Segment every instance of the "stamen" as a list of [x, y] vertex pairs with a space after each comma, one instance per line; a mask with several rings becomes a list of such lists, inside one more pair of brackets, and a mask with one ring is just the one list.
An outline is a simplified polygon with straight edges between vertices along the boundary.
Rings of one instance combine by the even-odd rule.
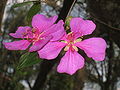
[[68, 43], [67, 42], [67, 41], [61, 40], [60, 42]]
[[78, 51], [78, 48], [76, 46], [72, 46], [72, 49], [73, 47], [75, 51]]
[[26, 35], [28, 33], [24, 32], [23, 31], [22, 35]]
[[32, 32], [35, 33], [36, 31], [36, 29], [34, 28], [32, 28]]
[[80, 38], [77, 39], [73, 42], [76, 43], [82, 41], [82, 39]]
[[70, 46], [68, 44], [64, 49], [64, 51], [68, 51]]

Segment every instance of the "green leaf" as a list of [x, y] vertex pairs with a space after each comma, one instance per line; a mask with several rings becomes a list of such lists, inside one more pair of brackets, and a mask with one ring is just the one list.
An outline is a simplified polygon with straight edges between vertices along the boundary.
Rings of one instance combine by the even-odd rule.
[[36, 53], [32, 53], [28, 52], [24, 54], [20, 57], [20, 61], [17, 67], [17, 70], [21, 69], [25, 67], [31, 66], [38, 63], [42, 61], [41, 59], [40, 61], [40, 57], [39, 59]]
[[29, 1], [25, 2], [12, 5], [12, 8], [22, 7], [22, 6], [33, 3], [33, 1]]
[[26, 18], [28, 22], [31, 22], [33, 16], [39, 12], [41, 8], [40, 3], [34, 3], [33, 5], [28, 12], [28, 13]]

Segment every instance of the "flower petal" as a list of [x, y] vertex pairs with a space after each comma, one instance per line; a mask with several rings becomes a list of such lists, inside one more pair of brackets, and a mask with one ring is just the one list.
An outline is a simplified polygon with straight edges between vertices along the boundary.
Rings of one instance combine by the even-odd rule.
[[106, 45], [107, 47], [105, 40], [101, 38], [89, 38], [91, 39], [87, 39], [77, 43], [75, 45], [81, 49], [84, 50], [88, 57], [92, 58], [97, 61], [101, 61], [104, 60], [105, 56]]
[[37, 41], [30, 47], [29, 52], [37, 51], [43, 48], [52, 38], [52, 36], [48, 36], [43, 39], [38, 41]]
[[50, 41], [55, 41], [61, 39], [65, 33], [64, 27], [63, 26], [64, 22], [61, 20], [56, 24], [55, 24], [43, 32], [46, 32], [42, 35], [49, 35], [49, 34], [53, 36], [52, 40]]
[[57, 71], [60, 73], [67, 73], [71, 75], [75, 73], [78, 69], [81, 69], [84, 65], [84, 59], [80, 54], [75, 51], [71, 51], [70, 48], [66, 53], [61, 60], [59, 66], [58, 64]]
[[48, 60], [56, 58], [62, 49], [66, 44], [67, 43], [59, 42], [50, 42], [45, 46], [39, 51], [38, 50], [39, 57], [45, 59], [50, 59]]
[[96, 26], [92, 21], [88, 20], [84, 20], [81, 18], [72, 18], [72, 20], [70, 22], [71, 31], [76, 32], [78, 32], [80, 36], [86, 35], [90, 34], [95, 30]]
[[38, 28], [40, 31], [41, 32], [49, 27], [54, 24], [57, 19], [57, 16], [55, 16], [48, 18], [45, 16], [41, 14], [35, 14], [37, 15], [33, 16], [32, 22], [32, 26], [35, 28]]
[[79, 39], [79, 33], [74, 32], [76, 33], [72, 32], [71, 32], [69, 33], [65, 36], [63, 36], [65, 37], [61, 39], [65, 39], [63, 40], [70, 42], [76, 40], [78, 37]]
[[18, 40], [20, 41], [8, 42], [3, 42], [3, 43], [6, 49], [7, 48], [9, 50], [23, 50], [27, 49], [30, 44], [31, 43], [27, 40]]
[[11, 36], [15, 38], [26, 38], [24, 37], [29, 34], [27, 33], [32, 30], [31, 29], [29, 26], [24, 26], [26, 27], [19, 26], [21, 27], [18, 27], [17, 31], [14, 33], [10, 33], [10, 37]]

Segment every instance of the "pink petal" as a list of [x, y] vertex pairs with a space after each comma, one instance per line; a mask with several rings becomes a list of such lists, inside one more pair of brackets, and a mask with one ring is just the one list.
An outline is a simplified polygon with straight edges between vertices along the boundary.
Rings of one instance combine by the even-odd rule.
[[53, 36], [52, 41], [55, 41], [61, 39], [65, 33], [64, 27], [63, 26], [64, 22], [61, 20], [56, 24], [55, 24], [43, 32], [46, 32], [42, 35], [49, 35], [49, 34]]
[[73, 51], [73, 52], [69, 49], [66, 53], [61, 60], [59, 66], [58, 64], [57, 71], [60, 73], [67, 73], [71, 75], [75, 73], [78, 69], [81, 69], [84, 65], [84, 59], [80, 54], [75, 51]]
[[32, 22], [32, 26], [35, 28], [38, 28], [40, 31], [41, 32], [46, 29], [50, 27], [50, 26], [54, 24], [57, 19], [57, 16], [55, 16], [48, 18], [45, 16], [41, 14], [35, 14], [37, 15], [33, 16]]
[[59, 42], [50, 42], [39, 51], [38, 52], [40, 58], [47, 59], [52, 59], [56, 58], [62, 49], [66, 44], [67, 43]]
[[24, 27], [20, 26], [22, 27], [18, 27], [17, 31], [14, 33], [10, 33], [10, 37], [11, 36], [15, 38], [25, 38], [25, 35], [28, 35], [28, 31], [31, 31], [31, 28], [27, 26]]
[[71, 34], [71, 32], [67, 34], [66, 31], [65, 33], [61, 39], [59, 40], [69, 41], [67, 42], [72, 41], [73, 41], [77, 39], [79, 37], [78, 34], [79, 33], [77, 33], [72, 32]]
[[97, 61], [101, 61], [104, 60], [105, 56], [106, 45], [107, 47], [105, 40], [101, 38], [89, 38], [91, 39], [87, 39], [82, 41], [75, 44], [77, 46], [81, 49], [84, 50], [88, 57], [92, 58]]
[[[65, 36], [64, 36], [64, 38], [61, 38], [63, 39], [66, 41], [70, 42], [76, 40], [78, 37], [80, 37], [79, 33], [77, 33], [76, 32], [74, 33], [74, 32], [70, 33]], [[65, 40], [64, 38], [66, 38]]]
[[76, 32], [78, 32], [80, 36], [86, 35], [90, 34], [95, 30], [96, 26], [92, 21], [88, 20], [84, 20], [81, 18], [73, 18], [70, 23], [71, 31]]
[[8, 42], [3, 42], [3, 43], [6, 49], [7, 48], [9, 50], [23, 50], [27, 49], [30, 44], [30, 42], [26, 40], [18, 40], [20, 41]]
[[37, 41], [30, 47], [29, 52], [37, 51], [43, 48], [52, 38], [52, 36], [48, 36], [43, 39], [38, 41]]
[[60, 40], [68, 41], [67, 40], [67, 33], [65, 31], [65, 33], [61, 39]]

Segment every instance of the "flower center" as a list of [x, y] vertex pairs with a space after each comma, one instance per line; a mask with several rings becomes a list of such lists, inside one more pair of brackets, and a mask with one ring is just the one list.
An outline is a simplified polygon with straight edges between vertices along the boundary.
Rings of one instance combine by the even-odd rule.
[[38, 32], [40, 31], [36, 29], [38, 28], [32, 28], [32, 30], [28, 31], [27, 29], [26, 33], [23, 33], [24, 35], [27, 39], [28, 40], [33, 43], [33, 44], [39, 40], [43, 39], [45, 37], [40, 36], [45, 32]]
[[74, 42], [67, 42], [67, 45], [64, 49], [64, 51], [68, 51], [70, 48], [72, 51], [76, 50], [74, 51], [78, 51], [78, 49], [75, 45], [74, 47]]
[[45, 32], [41, 32], [41, 34], [38, 30], [34, 29], [32, 30], [33, 36], [32, 40], [33, 44], [38, 41], [43, 39], [44, 38], [40, 36]]
[[67, 45], [64, 49], [64, 51], [68, 51], [70, 49], [73, 51], [78, 51], [78, 49], [74, 44], [81, 41], [83, 39], [79, 38], [75, 40], [75, 36], [74, 33], [69, 33], [67, 37], [65, 38], [68, 40], [64, 41], [61, 42], [67, 43]]

